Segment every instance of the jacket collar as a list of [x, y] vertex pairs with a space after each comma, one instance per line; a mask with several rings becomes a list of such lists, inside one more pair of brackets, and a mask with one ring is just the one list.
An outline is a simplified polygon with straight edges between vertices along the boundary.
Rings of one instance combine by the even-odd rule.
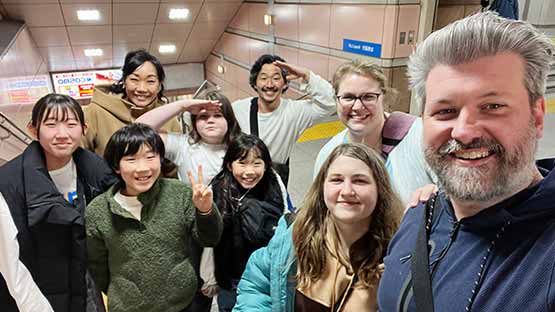
[[[158, 178], [151, 188], [151, 189], [146, 192], [142, 193], [138, 195], [138, 200], [142, 203], [143, 207], [141, 211], [141, 220], [147, 219], [150, 212], [150, 208], [158, 201], [158, 196], [160, 192], [161, 188], [160, 178]], [[112, 186], [109, 190], [107, 199], [110, 211], [114, 214], [125, 218], [136, 219], [128, 211], [123, 208], [115, 201], [114, 196], [123, 186], [123, 182], [120, 181]]]
[[65, 200], [62, 194], [58, 191], [47, 170], [43, 149], [37, 141], [34, 141], [25, 149], [22, 155], [23, 171], [23, 177], [25, 193], [25, 199], [28, 210], [28, 226], [34, 226], [41, 222], [45, 222], [55, 224], [62, 224], [66, 225], [73, 224], [84, 225], [84, 219], [79, 210]]

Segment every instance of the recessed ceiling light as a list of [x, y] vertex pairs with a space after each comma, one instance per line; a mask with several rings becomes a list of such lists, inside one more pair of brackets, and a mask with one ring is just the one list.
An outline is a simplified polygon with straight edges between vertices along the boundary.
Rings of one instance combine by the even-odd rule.
[[169, 18], [173, 20], [178, 19], [185, 19], [188, 17], [189, 13], [189, 9], [185, 8], [171, 8], [169, 14]]
[[164, 45], [160, 45], [159, 48], [159, 53], [167, 54], [171, 53], [175, 53], [176, 49], [176, 46], [172, 44], [166, 44]]
[[100, 14], [98, 10], [78, 10], [77, 12], [78, 20], [83, 21], [98, 21], [100, 18]]
[[91, 57], [96, 56], [102, 56], [103, 54], [103, 50], [99, 48], [95, 48], [91, 49], [85, 49], [84, 52], [85, 56]]

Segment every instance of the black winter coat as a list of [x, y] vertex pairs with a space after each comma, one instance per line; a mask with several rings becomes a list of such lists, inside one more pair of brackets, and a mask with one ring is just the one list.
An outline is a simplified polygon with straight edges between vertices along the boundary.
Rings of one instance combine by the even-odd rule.
[[[84, 224], [84, 210], [88, 202], [109, 188], [118, 179], [103, 159], [89, 151], [79, 148], [72, 154], [77, 170], [77, 198], [72, 205], [66, 201], [49, 176], [42, 147], [35, 141], [26, 148], [23, 153], [0, 168], [0, 190], [8, 205], [18, 231], [18, 241], [20, 249], [20, 260], [29, 270], [38, 286], [56, 312], [82, 312], [86, 310], [87, 289], [85, 280], [86, 262], [85, 229]], [[15, 302], [9, 293], [4, 279], [0, 275], [0, 311], [7, 312], [18, 311]]]

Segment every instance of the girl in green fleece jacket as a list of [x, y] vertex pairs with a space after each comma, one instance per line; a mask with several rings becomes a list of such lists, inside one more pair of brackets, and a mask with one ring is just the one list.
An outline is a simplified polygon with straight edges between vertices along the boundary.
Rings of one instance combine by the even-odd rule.
[[104, 156], [108, 163], [120, 177], [120, 181], [90, 203], [86, 212], [87, 246], [90, 270], [98, 286], [108, 297], [109, 312], [131, 311], [144, 312], [176, 312], [185, 310], [191, 302], [197, 288], [196, 275], [190, 262], [188, 247], [192, 238], [201, 246], [210, 247], [218, 243], [222, 230], [222, 221], [217, 209], [213, 205], [212, 190], [202, 183], [202, 170], [200, 166], [197, 179], [189, 172], [191, 188], [177, 180], [160, 178], [161, 159], [164, 155], [164, 145], [159, 135], [151, 128], [143, 124], [131, 124], [115, 132], [108, 142]]

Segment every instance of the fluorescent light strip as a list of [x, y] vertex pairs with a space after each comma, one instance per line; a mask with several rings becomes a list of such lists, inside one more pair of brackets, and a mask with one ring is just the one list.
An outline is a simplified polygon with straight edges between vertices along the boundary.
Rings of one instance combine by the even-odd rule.
[[175, 20], [178, 19], [185, 19], [188, 17], [189, 13], [189, 9], [185, 8], [171, 8], [169, 14], [169, 19]]
[[98, 21], [100, 18], [100, 14], [98, 10], [78, 10], [77, 13], [78, 20], [83, 21]]
[[159, 53], [167, 54], [174, 53], [175, 53], [176, 49], [176, 46], [172, 44], [168, 44], [164, 45], [160, 45], [159, 48]]
[[85, 56], [91, 57], [98, 56], [102, 56], [103, 54], [103, 50], [98, 48], [93, 48], [95, 49], [85, 49], [84, 52]]

